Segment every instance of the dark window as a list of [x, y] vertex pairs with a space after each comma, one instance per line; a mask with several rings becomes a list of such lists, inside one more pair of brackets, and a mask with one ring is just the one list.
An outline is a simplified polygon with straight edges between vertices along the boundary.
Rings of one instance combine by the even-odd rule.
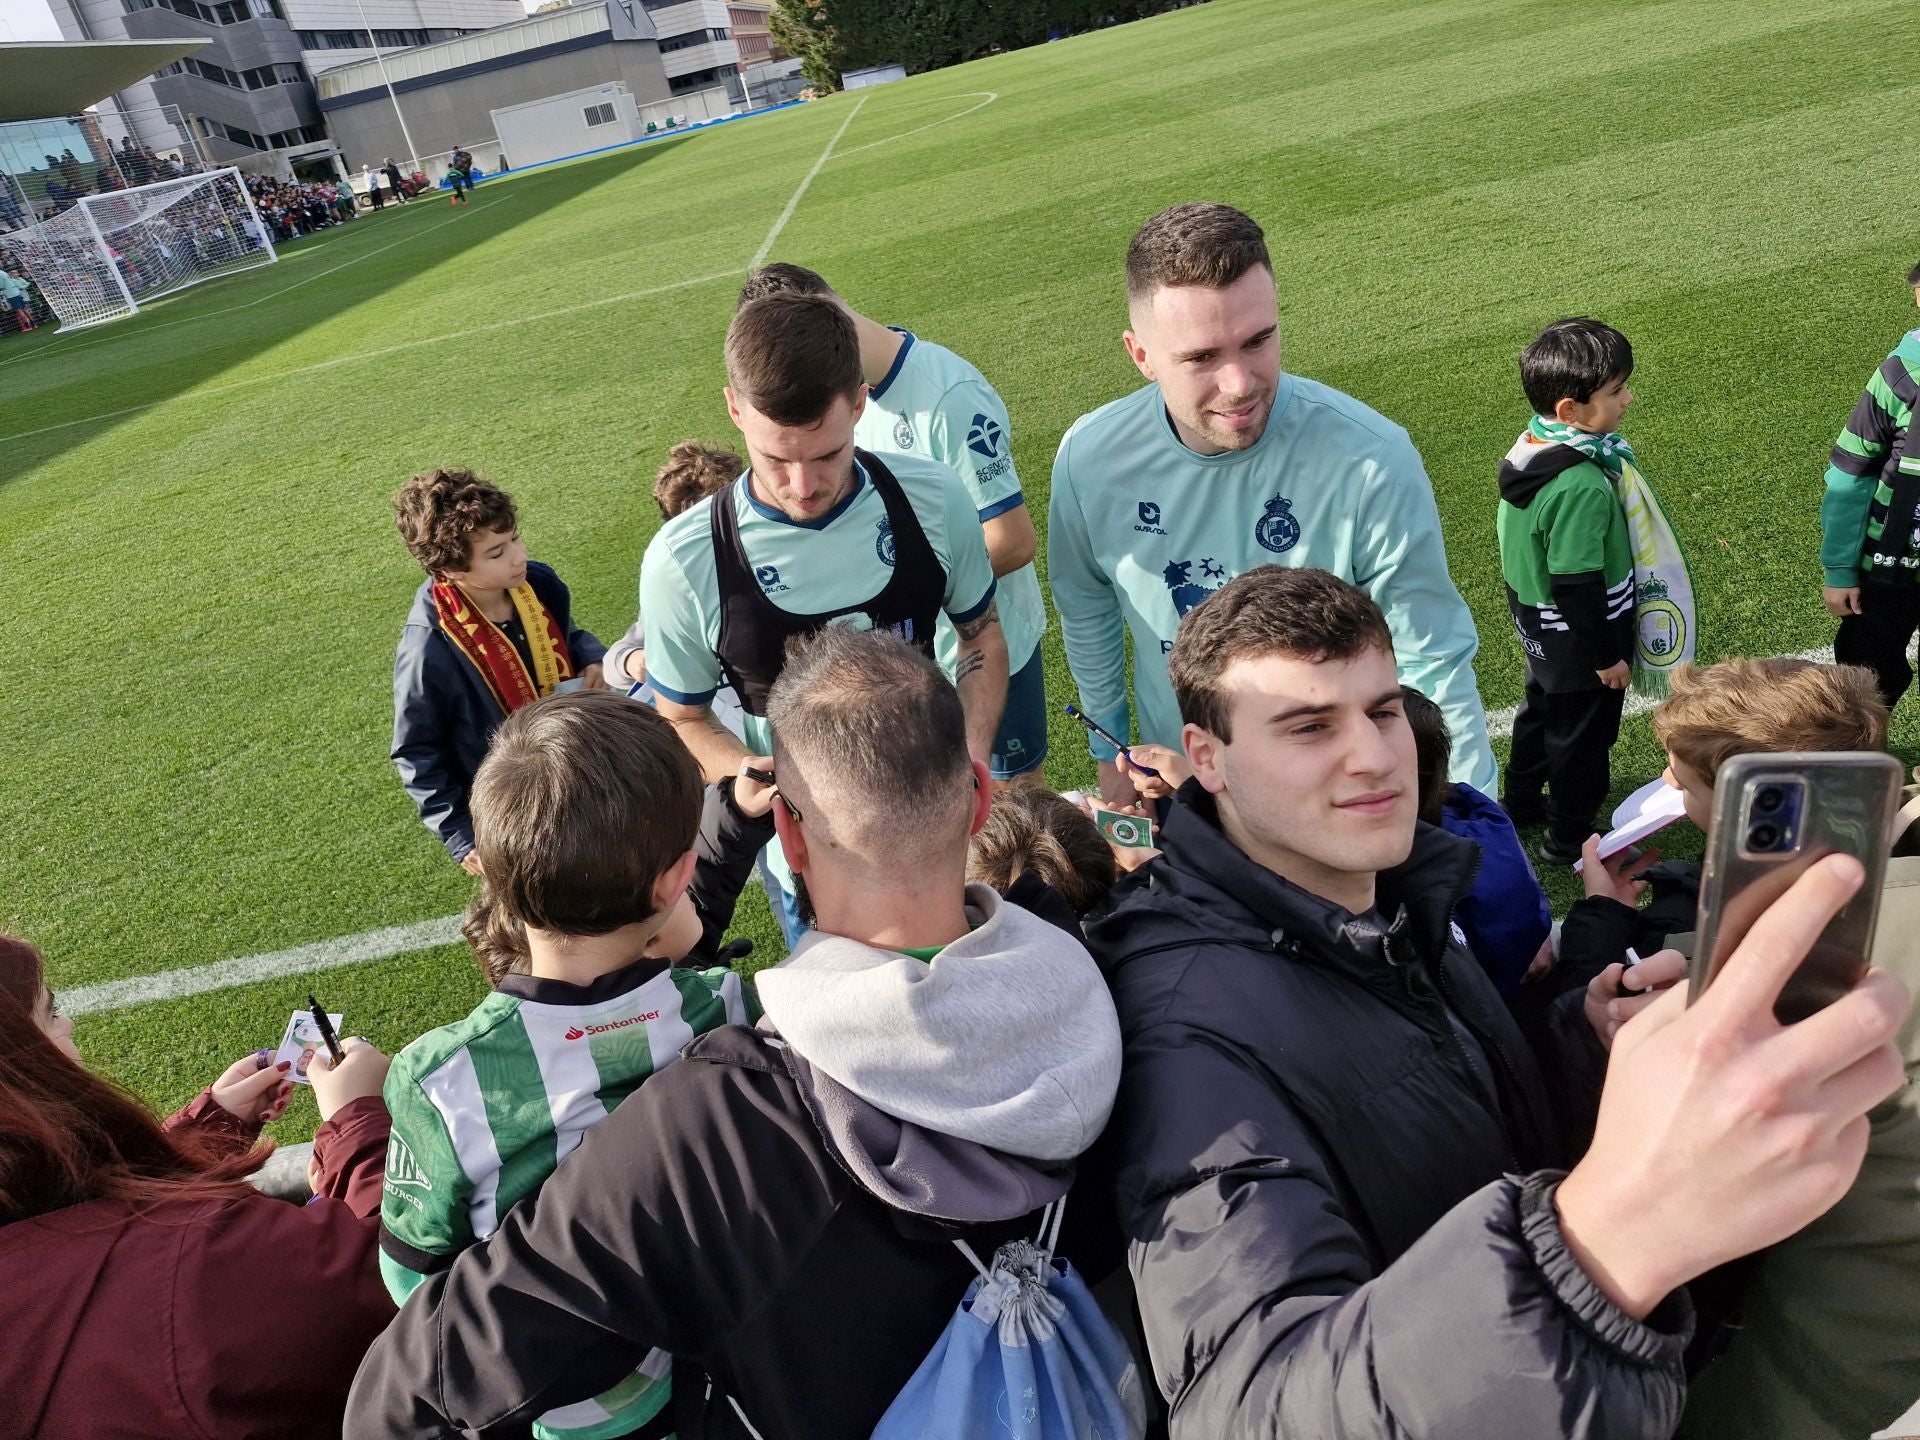
[[722, 77], [738, 74], [735, 66], [709, 68], [678, 77], [669, 77], [669, 92], [678, 95], [723, 84]]
[[659, 49], [661, 53], [667, 53], [711, 42], [730, 38], [732, 31], [722, 28], [689, 32], [660, 40]]

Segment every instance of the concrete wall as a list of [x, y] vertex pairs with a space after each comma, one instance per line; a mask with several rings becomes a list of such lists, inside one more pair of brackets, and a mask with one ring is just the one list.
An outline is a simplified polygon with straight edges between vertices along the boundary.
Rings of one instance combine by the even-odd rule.
[[[463, 144], [469, 147], [495, 139], [491, 111], [613, 82], [623, 82], [638, 106], [667, 101], [671, 92], [653, 41], [616, 41], [603, 34], [580, 48], [526, 59], [445, 81], [411, 81], [398, 97], [418, 155], [438, 154]], [[322, 103], [325, 122], [353, 171], [391, 155], [403, 161], [408, 152], [391, 100], [384, 91], [358, 92]], [[508, 150], [508, 160], [517, 167], [524, 162]]]

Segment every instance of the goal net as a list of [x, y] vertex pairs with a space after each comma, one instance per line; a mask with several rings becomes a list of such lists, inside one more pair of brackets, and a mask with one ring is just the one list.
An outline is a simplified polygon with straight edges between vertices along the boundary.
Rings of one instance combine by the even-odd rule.
[[61, 214], [8, 238], [7, 245], [17, 254], [65, 329], [78, 328], [137, 313], [141, 304], [212, 278], [276, 262], [274, 247], [237, 170], [229, 168], [82, 198]]

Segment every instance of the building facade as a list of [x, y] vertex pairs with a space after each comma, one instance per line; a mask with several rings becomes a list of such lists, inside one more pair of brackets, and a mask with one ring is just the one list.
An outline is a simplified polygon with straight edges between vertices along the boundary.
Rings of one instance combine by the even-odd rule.
[[172, 143], [156, 119], [169, 104], [192, 118], [209, 159], [220, 164], [257, 162], [266, 154], [328, 145], [312, 76], [320, 71], [409, 47], [474, 33], [523, 18], [521, 0], [48, 0], [65, 38], [110, 40], [197, 37], [211, 42], [196, 54], [119, 93], [110, 105], [140, 142], [158, 149]]
[[[650, 119], [677, 107], [698, 115], [724, 114], [742, 99], [737, 61], [718, 63], [709, 38], [685, 42], [669, 52], [657, 16], [669, 8], [709, 20], [703, 5], [725, 10], [716, 0], [683, 0], [671, 7], [651, 7], [638, 0], [592, 0], [588, 3], [529, 16], [514, 24], [388, 56], [380, 65], [368, 62], [323, 72], [316, 80], [321, 115], [352, 170], [392, 157], [418, 157], [431, 178], [439, 179], [445, 157], [456, 145], [469, 150], [485, 171], [497, 167], [501, 148], [492, 113], [605, 85], [622, 85], [639, 113]], [[509, 164], [531, 163], [508, 150]]]

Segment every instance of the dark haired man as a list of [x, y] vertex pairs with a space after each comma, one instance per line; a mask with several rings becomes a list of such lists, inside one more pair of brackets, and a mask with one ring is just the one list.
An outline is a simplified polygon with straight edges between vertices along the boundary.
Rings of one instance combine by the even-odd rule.
[[968, 836], [982, 825], [991, 798], [983, 765], [969, 756], [969, 717], [931, 660], [890, 635], [832, 627], [799, 646], [773, 690], [780, 839], [816, 902], [819, 924], [784, 965], [758, 977], [765, 1020], [706, 1033], [597, 1125], [531, 1201], [506, 1214], [496, 1234], [423, 1283], [366, 1358], [350, 1402], [344, 1432], [359, 1438], [524, 1435], [527, 1419], [611, 1384], [653, 1345], [673, 1353], [676, 1433], [725, 1440], [867, 1436], [933, 1346], [975, 1273], [954, 1240], [983, 1257], [1014, 1235], [1031, 1236], [1040, 1211], [1067, 1191], [1075, 1161], [1103, 1128], [1118, 1079], [1121, 1045], [1110, 998], [1080, 940], [965, 880]]
[[1863, 876], [1852, 860], [1827, 861], [1759, 923], [1712, 988], [1688, 1009], [1679, 955], [1665, 951], [1640, 966], [1665, 994], [1563, 999], [1530, 1034], [1519, 1026], [1449, 924], [1476, 866], [1473, 844], [1416, 822], [1416, 759], [1385, 615], [1360, 589], [1322, 571], [1262, 566], [1236, 579], [1188, 616], [1168, 662], [1194, 776], [1178, 792], [1161, 834], [1165, 853], [1116, 887], [1113, 909], [1087, 932], [1113, 983], [1127, 1053], [1110, 1137], [1143, 1325], [1176, 1440], [1325, 1435], [1467, 1440], [1669, 1435], [1678, 1421], [1691, 1309], [1681, 1287], [1710, 1268], [1788, 1235], [1840, 1198], [1861, 1162], [1868, 1110], [1904, 1078], [1892, 1040], [1908, 1007], [1898, 980], [1877, 972], [1815, 1020], [1784, 1028], [1771, 1015], [1780, 986]]
[[[937, 619], [946, 615], [960, 638], [954, 676], [966, 715], [970, 751], [984, 761], [991, 753], [1008, 687], [1007, 653], [997, 617], [994, 574], [972, 500], [954, 471], [930, 459], [857, 450], [854, 432], [866, 404], [857, 329], [842, 305], [824, 296], [778, 293], [740, 307], [727, 336], [728, 408], [745, 441], [750, 467], [733, 485], [684, 512], [655, 534], [643, 562], [640, 591], [648, 676], [662, 714], [674, 723], [710, 781], [735, 773], [747, 755], [773, 753], [767, 703], [791, 641], [833, 624], [888, 629], [932, 656]], [[722, 685], [732, 685], [745, 712], [746, 744], [714, 717], [711, 702]], [[782, 857], [770, 851], [790, 944], [800, 927]], [[911, 751], [922, 737], [902, 731], [896, 742]]]
[[[1908, 332], [1878, 367], [1832, 449], [1821, 513], [1825, 604], [1840, 621], [1834, 644], [1836, 662], [1873, 668], [1888, 706], [1895, 706], [1912, 683], [1913, 671], [1906, 654], [1920, 623], [1920, 427], [1913, 423], [1920, 400], [1920, 327]], [[1920, 306], [1920, 267], [1917, 263], [1906, 276]]]
[[[855, 443], [873, 452], [925, 455], [954, 469], [974, 500], [997, 582], [997, 606], [1009, 655], [1009, 692], [988, 765], [996, 782], [1039, 781], [1047, 750], [1047, 712], [1043, 661], [1038, 648], [1048, 623], [1034, 565], [1037, 537], [1012, 460], [1010, 418], [1001, 398], [977, 368], [951, 350], [853, 311], [817, 272], [789, 262], [774, 262], [751, 272], [741, 292], [740, 303], [780, 293], [821, 295], [841, 303], [855, 323], [868, 399], [855, 431]], [[958, 650], [951, 627], [941, 625], [935, 657], [953, 674]]]
[[[1081, 706], [1112, 733], [1126, 737], [1132, 725], [1125, 640], [1133, 640], [1133, 689], [1142, 741], [1174, 746], [1181, 725], [1164, 665], [1182, 616], [1233, 577], [1261, 563], [1324, 567], [1364, 587], [1378, 600], [1392, 628], [1403, 680], [1439, 703], [1455, 739], [1453, 777], [1495, 794], [1496, 772], [1472, 665], [1478, 642], [1472, 618], [1449, 577], [1435, 502], [1422, 464], [1405, 431], [1354, 398], [1281, 369], [1276, 285], [1263, 233], [1253, 219], [1225, 205], [1193, 202], [1157, 214], [1134, 237], [1127, 257], [1128, 355], [1151, 384], [1078, 420], [1064, 437], [1054, 466], [1049, 513], [1050, 581]], [[1103, 795], [1118, 802], [1133, 798], [1133, 784], [1108, 747], [1095, 740]]]

